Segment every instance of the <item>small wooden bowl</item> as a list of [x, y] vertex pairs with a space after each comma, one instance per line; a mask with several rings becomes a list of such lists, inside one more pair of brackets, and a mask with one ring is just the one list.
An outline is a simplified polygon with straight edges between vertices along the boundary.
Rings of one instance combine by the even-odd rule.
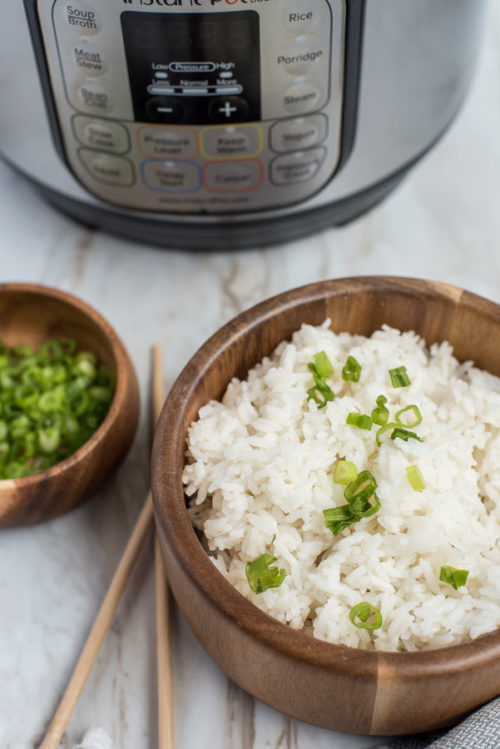
[[79, 350], [89, 350], [96, 354], [101, 362], [117, 375], [117, 383], [114, 398], [106, 418], [92, 437], [75, 453], [51, 468], [33, 476], [0, 481], [0, 527], [13, 527], [34, 524], [65, 513], [88, 499], [124, 458], [133, 440], [138, 420], [139, 400], [138, 386], [133, 365], [120, 339], [110, 325], [92, 308], [74, 296], [58, 290], [42, 286], [26, 284], [0, 284], [0, 340], [11, 346], [27, 344], [37, 349], [44, 341], [61, 336], [75, 339]]
[[240, 686], [273, 707], [295, 717], [326, 728], [361, 734], [405, 734], [446, 726], [500, 693], [500, 632], [491, 633], [466, 644], [416, 653], [396, 653], [365, 651], [315, 640], [278, 622], [252, 605], [220, 574], [209, 559], [193, 529], [186, 511], [182, 482], [186, 432], [202, 405], [221, 396], [232, 377], [245, 377], [248, 370], [305, 322], [316, 325], [331, 317], [333, 330], [368, 335], [385, 323], [401, 329], [417, 331], [429, 343], [446, 339], [452, 343], [459, 360], [474, 360], [478, 366], [500, 376], [500, 306], [462, 290], [442, 284], [401, 278], [369, 277], [325, 282], [307, 286], [276, 297], [242, 314], [216, 333], [194, 356], [176, 382], [164, 406], [156, 434], [153, 453], [153, 491], [157, 525], [169, 581], [178, 604], [197, 638], [220, 667]]

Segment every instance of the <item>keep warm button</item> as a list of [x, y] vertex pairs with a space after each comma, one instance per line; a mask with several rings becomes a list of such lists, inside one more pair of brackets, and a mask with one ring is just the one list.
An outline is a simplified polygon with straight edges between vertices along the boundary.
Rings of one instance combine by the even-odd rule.
[[287, 185], [310, 180], [316, 175], [326, 155], [326, 149], [322, 148], [316, 148], [305, 151], [297, 152], [282, 156], [273, 160], [271, 164], [271, 181], [277, 185]]
[[257, 160], [241, 160], [243, 161], [219, 162], [208, 162], [205, 166], [203, 172], [203, 179], [205, 187], [212, 192], [222, 192], [226, 193], [250, 191], [259, 187], [263, 180], [263, 166], [261, 162]]

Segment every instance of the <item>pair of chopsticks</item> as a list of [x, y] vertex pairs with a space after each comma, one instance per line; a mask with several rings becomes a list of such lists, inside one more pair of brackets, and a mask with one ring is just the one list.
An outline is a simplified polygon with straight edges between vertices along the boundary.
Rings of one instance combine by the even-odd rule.
[[[82, 651], [80, 657], [53, 718], [39, 749], [56, 749], [66, 729], [110, 625], [128, 580], [153, 520], [153, 508], [151, 491], [149, 491], [145, 502]], [[156, 613], [158, 720], [158, 749], [174, 749], [172, 684], [169, 642], [170, 632], [168, 609], [168, 590], [158, 541], [155, 537]], [[165, 397], [162, 366], [162, 353], [160, 345], [155, 345], [153, 349], [152, 406], [152, 426], [154, 431]]]

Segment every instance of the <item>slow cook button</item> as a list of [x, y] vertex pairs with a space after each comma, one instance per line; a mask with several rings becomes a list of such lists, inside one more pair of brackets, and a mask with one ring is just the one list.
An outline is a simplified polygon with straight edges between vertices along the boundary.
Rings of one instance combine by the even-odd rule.
[[107, 91], [101, 86], [94, 81], [88, 80], [83, 83], [78, 89], [77, 94], [79, 108], [87, 112], [105, 114], [109, 113], [112, 109], [112, 101]]
[[327, 130], [327, 120], [325, 115], [319, 114], [295, 119], [282, 121], [275, 124], [271, 130], [271, 146], [273, 150], [279, 152], [294, 151], [318, 145], [325, 139]]
[[138, 134], [140, 147], [145, 155], [157, 158], [169, 158], [192, 159], [197, 155], [198, 151], [197, 136], [196, 132], [185, 128], [169, 128], [171, 127], [158, 128], [144, 127], [139, 130]]
[[127, 130], [119, 123], [90, 118], [82, 115], [76, 115], [73, 120], [73, 125], [76, 137], [82, 144], [91, 148], [114, 153], [126, 153], [130, 147], [130, 143]]
[[276, 158], [271, 163], [271, 181], [277, 185], [286, 185], [310, 180], [316, 175], [326, 155], [326, 150], [323, 148], [318, 148], [307, 151], [294, 153]]
[[[295, 35], [301, 33], [309, 33], [318, 29], [321, 21], [322, 11], [325, 7], [322, 0], [286, 0], [286, 8], [284, 11], [280, 9], [282, 23], [283, 27], [288, 34]], [[329, 11], [325, 9], [325, 20], [327, 20]]]
[[262, 130], [257, 126], [252, 125], [238, 126], [237, 125], [230, 127], [213, 127], [205, 129], [202, 133], [202, 149], [205, 156], [225, 159], [246, 156], [256, 156], [262, 151]]
[[101, 52], [87, 39], [84, 38], [72, 45], [71, 59], [75, 66], [82, 71], [93, 76], [99, 76], [106, 72], [108, 66], [102, 56]]
[[200, 168], [195, 164], [189, 162], [175, 161], [147, 161], [143, 163], [143, 180], [146, 186], [154, 190], [170, 192], [195, 192], [200, 188], [201, 184]]
[[263, 178], [263, 167], [260, 161], [254, 160], [247, 160], [243, 161], [223, 162], [208, 162], [204, 168], [204, 184], [207, 189], [214, 192], [241, 192], [254, 190], [260, 186]]
[[64, 1], [61, 8], [62, 16], [67, 25], [73, 30], [78, 33], [87, 36], [96, 34], [102, 29], [102, 23], [99, 14], [94, 8], [86, 4], [74, 0], [73, 2]]
[[307, 36], [300, 36], [286, 45], [277, 57], [277, 64], [280, 70], [284, 70], [291, 74], [306, 74], [314, 72], [317, 68], [319, 63], [326, 58], [323, 50], [311, 44]]
[[293, 85], [287, 90], [283, 98], [283, 106], [285, 110], [293, 114], [300, 114], [310, 112], [317, 108], [320, 102], [320, 93], [317, 87], [310, 83], [304, 82], [300, 82]]
[[135, 181], [134, 170], [131, 162], [122, 157], [99, 153], [81, 148], [79, 155], [84, 164], [92, 176], [100, 182], [121, 187], [127, 187], [132, 185]]

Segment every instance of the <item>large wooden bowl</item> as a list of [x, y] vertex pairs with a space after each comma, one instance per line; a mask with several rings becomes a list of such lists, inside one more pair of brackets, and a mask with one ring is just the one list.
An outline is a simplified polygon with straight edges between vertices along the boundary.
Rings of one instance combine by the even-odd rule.
[[193, 529], [186, 511], [181, 478], [188, 425], [196, 418], [199, 408], [211, 399], [219, 399], [233, 376], [245, 377], [247, 370], [306, 322], [316, 325], [331, 317], [333, 330], [369, 335], [384, 323], [421, 334], [429, 344], [446, 339], [451, 342], [459, 360], [474, 360], [478, 366], [500, 376], [500, 306], [460, 289], [438, 283], [400, 278], [375, 277], [330, 281], [307, 286], [273, 298], [238, 316], [213, 336], [190, 361], [171, 390], [160, 419], [153, 450], [153, 490], [157, 525], [169, 581], [176, 599], [196, 637], [220, 667], [241, 687], [278, 710], [322, 727], [361, 734], [403, 734], [446, 726], [500, 693], [500, 632], [495, 632], [463, 645], [414, 653], [373, 652], [326, 643], [290, 629], [253, 606], [214, 568]]
[[111, 326], [92, 308], [74, 296], [48, 287], [25, 284], [0, 284], [0, 340], [9, 345], [29, 344], [36, 349], [45, 341], [61, 336], [76, 339], [78, 350], [89, 350], [95, 353], [103, 364], [117, 375], [117, 383], [114, 398], [106, 418], [92, 437], [75, 453], [51, 468], [33, 476], [0, 481], [0, 527], [12, 527], [33, 524], [63, 514], [89, 498], [123, 459], [133, 440], [138, 420], [139, 394], [134, 368], [121, 341]]

